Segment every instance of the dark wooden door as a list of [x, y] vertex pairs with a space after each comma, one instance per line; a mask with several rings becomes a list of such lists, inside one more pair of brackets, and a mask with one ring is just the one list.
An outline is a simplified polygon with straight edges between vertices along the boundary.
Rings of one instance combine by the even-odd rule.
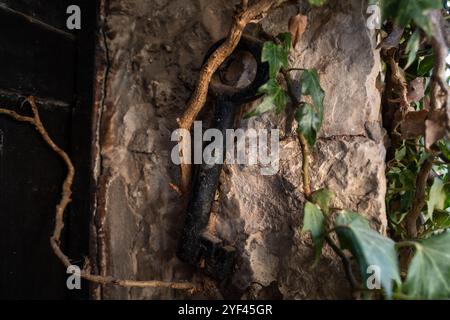
[[[0, 0], [0, 106], [14, 110], [22, 114], [29, 114], [29, 106], [23, 102], [28, 95], [36, 96], [42, 120], [50, 135], [58, 145], [68, 151], [74, 161], [77, 173], [74, 188], [73, 202], [66, 214], [67, 227], [64, 236], [63, 246], [78, 265], [88, 253], [88, 225], [90, 217], [90, 196], [89, 192], [91, 160], [90, 154], [92, 98], [97, 0], [78, 1], [72, 0]], [[34, 128], [0, 116], [0, 299], [62, 299], [71, 297], [82, 298], [87, 297], [86, 284], [81, 291], [69, 292], [66, 288], [66, 271], [50, 249], [49, 238], [53, 230], [55, 206], [60, 196], [61, 185], [66, 173], [63, 163], [42, 141]], [[67, 7], [74, 4], [81, 7], [81, 30], [67, 30]]]

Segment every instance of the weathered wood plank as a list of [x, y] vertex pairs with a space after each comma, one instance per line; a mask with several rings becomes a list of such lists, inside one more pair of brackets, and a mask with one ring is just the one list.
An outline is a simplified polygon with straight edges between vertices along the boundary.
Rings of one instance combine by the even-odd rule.
[[66, 11], [67, 7], [71, 4], [76, 4], [77, 1], [63, 0], [0, 0], [0, 7], [4, 6], [39, 20], [61, 30], [65, 30], [66, 24]]
[[0, 89], [15, 90], [25, 94], [31, 94], [68, 102], [73, 101], [74, 89], [74, 67], [76, 54], [75, 43], [63, 35], [29, 22], [25, 18], [0, 9], [0, 69], [2, 73], [0, 80]]
[[[30, 114], [29, 106], [22, 103], [28, 95], [36, 95], [43, 122], [55, 142], [66, 150], [73, 160], [76, 170], [73, 200], [66, 215], [66, 225], [62, 248], [78, 265], [89, 252], [89, 223], [91, 216], [91, 202], [92, 164], [91, 155], [94, 58], [97, 10], [98, 0], [76, 0], [69, 3], [81, 5], [83, 16], [83, 29], [70, 35], [65, 28], [67, 0], [0, 0], [0, 101], [0, 106], [16, 110], [22, 114]], [[42, 141], [36, 130], [27, 124], [20, 124], [0, 115], [0, 299], [76, 299], [88, 297], [88, 285], [83, 283], [82, 290], [66, 291], [66, 272], [50, 249], [49, 238], [53, 230], [55, 205], [59, 199], [61, 185], [66, 173], [64, 164]]]

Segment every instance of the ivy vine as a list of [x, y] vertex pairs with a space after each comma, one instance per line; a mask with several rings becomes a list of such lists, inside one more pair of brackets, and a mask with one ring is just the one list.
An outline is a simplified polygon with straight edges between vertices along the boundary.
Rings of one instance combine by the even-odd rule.
[[[306, 198], [302, 232], [311, 234], [317, 262], [320, 258], [324, 246], [328, 245], [342, 260], [349, 281], [354, 292], [365, 298], [384, 296], [388, 299], [450, 299], [450, 140], [445, 138], [448, 126], [444, 124], [443, 112], [446, 106], [448, 80], [443, 84], [438, 75], [439, 61], [438, 51], [444, 44], [437, 37], [436, 22], [432, 15], [436, 11], [443, 14], [444, 21], [448, 19], [447, 2], [439, 0], [382, 0], [369, 3], [381, 5], [383, 29], [378, 32], [382, 40], [379, 46], [384, 62], [384, 69], [380, 77], [384, 79], [383, 106], [384, 112], [395, 114], [383, 119], [387, 128], [390, 124], [387, 167], [388, 190], [386, 200], [389, 219], [389, 237], [376, 232], [361, 214], [346, 210], [339, 210], [329, 207], [334, 193], [326, 189], [311, 191], [309, 175], [309, 163], [310, 149], [314, 148], [323, 120], [323, 105], [325, 93], [321, 87], [317, 70], [289, 69], [288, 57], [292, 49], [292, 36], [288, 33], [283, 33], [264, 44], [262, 62], [268, 62], [270, 69], [270, 79], [259, 91], [265, 95], [262, 101], [247, 117], [258, 116], [269, 111], [283, 112], [289, 100], [296, 109], [297, 132], [303, 153], [303, 185]], [[368, 284], [371, 265], [379, 269], [380, 290], [370, 290]], [[301, 93], [291, 90], [291, 71], [300, 71]], [[359, 270], [359, 277], [353, 276], [352, 261], [346, 252], [350, 253]], [[408, 232], [407, 216], [419, 233]], [[309, 0], [310, 5], [321, 6], [327, 0]], [[420, 214], [420, 219], [414, 216], [416, 211]]]

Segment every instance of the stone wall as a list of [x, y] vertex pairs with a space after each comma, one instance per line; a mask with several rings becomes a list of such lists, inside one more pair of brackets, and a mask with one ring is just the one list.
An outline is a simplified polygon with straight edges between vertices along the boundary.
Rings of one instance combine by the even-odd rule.
[[[171, 133], [177, 126], [176, 120], [182, 113], [195, 84], [204, 54], [211, 44], [227, 34], [236, 1], [218, 0], [109, 0], [104, 3], [103, 40], [98, 44], [109, 61], [99, 73], [97, 168], [98, 198], [96, 223], [101, 272], [136, 279], [181, 280], [201, 281], [203, 277], [174, 256], [183, 221], [183, 202], [169, 184], [178, 182], [179, 170], [169, 159], [173, 143], [169, 141]], [[385, 192], [383, 136], [379, 120], [380, 97], [375, 85], [380, 66], [379, 55], [374, 49], [374, 39], [365, 26], [365, 2], [360, 0], [330, 1], [326, 7], [308, 11], [309, 26], [291, 59], [293, 65], [304, 68], [317, 68], [325, 93], [325, 121], [313, 158], [313, 189], [327, 187], [336, 194], [333, 206], [356, 210], [369, 218], [382, 233], [386, 227], [384, 199]], [[301, 182], [301, 151], [295, 136], [286, 131], [280, 149], [280, 170], [275, 176], [261, 176], [257, 166], [226, 165], [221, 179], [219, 203], [210, 225], [217, 235], [238, 249], [237, 269], [229, 285], [210, 291], [208, 297], [309, 299], [322, 298], [349, 298], [349, 289], [339, 261], [328, 249], [317, 267], [312, 268], [313, 252], [309, 237], [300, 233], [304, 200]], [[192, 297], [187, 293], [165, 289], [129, 289], [106, 287], [100, 295], [104, 298], [145, 299]], [[297, 12], [300, 2], [273, 11], [262, 23], [264, 30], [274, 34], [286, 30], [288, 17]], [[285, 128], [285, 119], [268, 114], [259, 118], [241, 121], [241, 128]]]

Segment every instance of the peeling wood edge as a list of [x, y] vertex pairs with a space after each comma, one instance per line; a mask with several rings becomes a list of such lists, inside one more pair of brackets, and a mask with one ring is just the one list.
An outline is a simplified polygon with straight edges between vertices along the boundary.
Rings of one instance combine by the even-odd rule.
[[[92, 144], [92, 163], [93, 195], [90, 243], [90, 258], [94, 273], [104, 276], [107, 275], [108, 257], [107, 243], [108, 241], [107, 232], [105, 228], [107, 187], [110, 180], [110, 174], [104, 170], [101, 152], [102, 148], [102, 128], [107, 120], [104, 119], [104, 110], [107, 93], [107, 84], [110, 65], [110, 59], [106, 33], [107, 17], [107, 0], [99, 0], [99, 20], [97, 34], [95, 56], [94, 104], [92, 122], [93, 137]], [[92, 299], [99, 300], [103, 299], [103, 286], [99, 284], [90, 283], [90, 295]]]

